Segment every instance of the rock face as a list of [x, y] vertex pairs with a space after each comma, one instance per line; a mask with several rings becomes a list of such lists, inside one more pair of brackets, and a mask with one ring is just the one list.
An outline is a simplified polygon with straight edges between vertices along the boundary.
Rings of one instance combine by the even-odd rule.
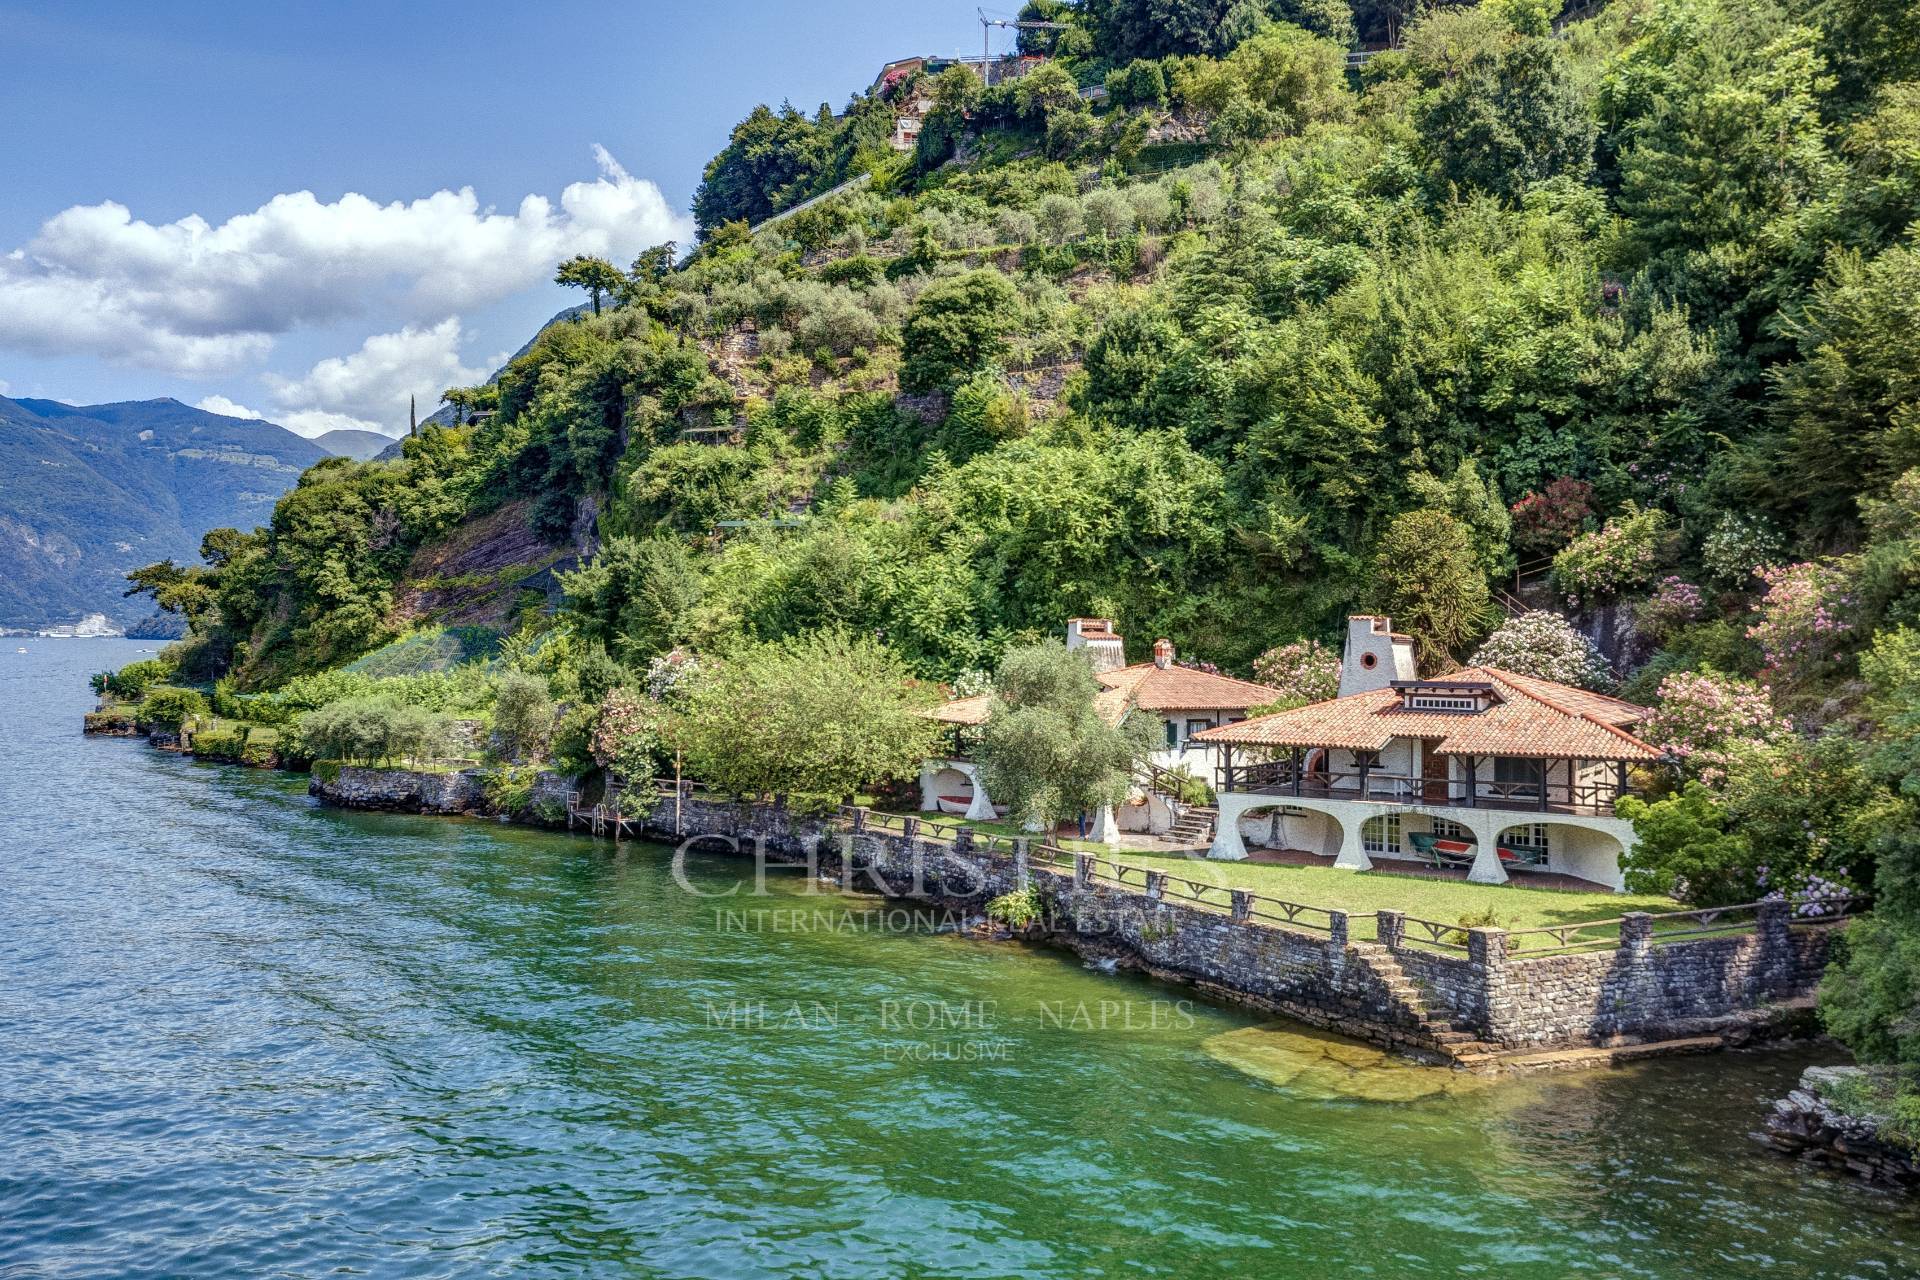
[[1778, 1152], [1880, 1185], [1911, 1191], [1920, 1190], [1920, 1155], [1912, 1149], [1881, 1139], [1878, 1119], [1845, 1113], [1824, 1095], [1835, 1084], [1866, 1073], [1858, 1067], [1810, 1067], [1804, 1072], [1797, 1088], [1774, 1104], [1763, 1131], [1752, 1135]]
[[[486, 771], [478, 769], [441, 773], [401, 769], [317, 765], [309, 782], [309, 793], [326, 803], [348, 808], [445, 815], [500, 816], [487, 794]], [[572, 781], [551, 772], [542, 772], [535, 778], [527, 811], [515, 815], [519, 820], [539, 825], [564, 825]]]
[[309, 786], [310, 794], [342, 807], [416, 813], [453, 814], [478, 814], [487, 811], [487, 800], [482, 780], [471, 772], [443, 773], [344, 766], [327, 776], [316, 769]]

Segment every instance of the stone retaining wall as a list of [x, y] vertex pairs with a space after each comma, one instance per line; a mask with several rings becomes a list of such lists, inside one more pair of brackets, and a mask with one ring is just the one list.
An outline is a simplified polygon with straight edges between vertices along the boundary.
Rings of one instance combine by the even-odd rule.
[[1617, 949], [1528, 959], [1508, 955], [1500, 930], [1473, 931], [1469, 959], [1482, 988], [1466, 998], [1473, 1007], [1459, 1010], [1485, 1039], [1510, 1047], [1549, 1046], [1576, 1042], [1603, 1043], [1619, 1038], [1662, 1039], [1707, 1034], [1742, 1021], [1751, 1010], [1812, 994], [1825, 965], [1828, 937], [1826, 927], [1790, 930], [1787, 902], [1762, 903], [1754, 932], [1654, 945], [1651, 917], [1637, 912], [1625, 916]]

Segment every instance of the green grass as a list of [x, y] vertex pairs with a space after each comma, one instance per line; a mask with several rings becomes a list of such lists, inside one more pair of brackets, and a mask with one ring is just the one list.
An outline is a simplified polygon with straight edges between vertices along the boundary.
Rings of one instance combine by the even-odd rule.
[[[1139, 866], [1201, 883], [1241, 889], [1291, 902], [1369, 916], [1384, 908], [1438, 923], [1455, 924], [1465, 915], [1483, 919], [1489, 912], [1498, 926], [1513, 930], [1615, 918], [1630, 911], [1663, 912], [1684, 910], [1683, 904], [1658, 895], [1569, 892], [1473, 884], [1460, 880], [1430, 880], [1392, 874], [1247, 862], [1225, 862], [1133, 851], [1112, 854], [1114, 861]], [[1371, 922], [1362, 929], [1357, 921], [1353, 936], [1372, 938]]]

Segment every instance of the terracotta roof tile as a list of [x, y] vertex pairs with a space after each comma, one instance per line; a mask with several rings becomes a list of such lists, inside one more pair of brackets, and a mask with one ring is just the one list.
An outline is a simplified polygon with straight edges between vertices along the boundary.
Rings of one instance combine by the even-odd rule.
[[975, 726], [986, 723], [991, 699], [991, 694], [979, 694], [950, 701], [922, 712], [928, 718], [947, 723], [966, 726]]
[[[970, 727], [983, 725], [989, 716], [992, 694], [980, 694], [953, 700], [919, 713], [925, 717], [945, 723]], [[1095, 696], [1094, 705], [1096, 713], [1110, 724], [1119, 724], [1131, 706], [1123, 690], [1102, 689]]]
[[1355, 694], [1212, 729], [1194, 735], [1194, 741], [1256, 746], [1329, 747], [1353, 750], [1380, 750], [1395, 736], [1440, 739], [1440, 753], [1605, 760], [1656, 760], [1659, 752], [1621, 726], [1636, 723], [1648, 713], [1641, 707], [1572, 687], [1485, 667], [1461, 669], [1445, 676], [1448, 681], [1489, 681], [1504, 699], [1483, 712], [1468, 713], [1403, 710], [1400, 692], [1389, 688]]
[[1278, 690], [1250, 682], [1176, 665], [1165, 668], [1147, 662], [1100, 674], [1096, 677], [1109, 688], [1125, 690], [1133, 706], [1152, 711], [1193, 710], [1243, 710], [1274, 701], [1280, 696]]

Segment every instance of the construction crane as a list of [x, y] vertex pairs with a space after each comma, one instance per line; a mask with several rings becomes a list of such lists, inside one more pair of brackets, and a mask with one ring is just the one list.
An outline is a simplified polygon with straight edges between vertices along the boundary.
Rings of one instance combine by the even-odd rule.
[[989, 17], [985, 10], [977, 8], [976, 12], [983, 28], [983, 72], [986, 64], [991, 63], [990, 40], [990, 30], [994, 27], [1018, 30], [1068, 30], [1071, 24], [1050, 21], [995, 18]]

